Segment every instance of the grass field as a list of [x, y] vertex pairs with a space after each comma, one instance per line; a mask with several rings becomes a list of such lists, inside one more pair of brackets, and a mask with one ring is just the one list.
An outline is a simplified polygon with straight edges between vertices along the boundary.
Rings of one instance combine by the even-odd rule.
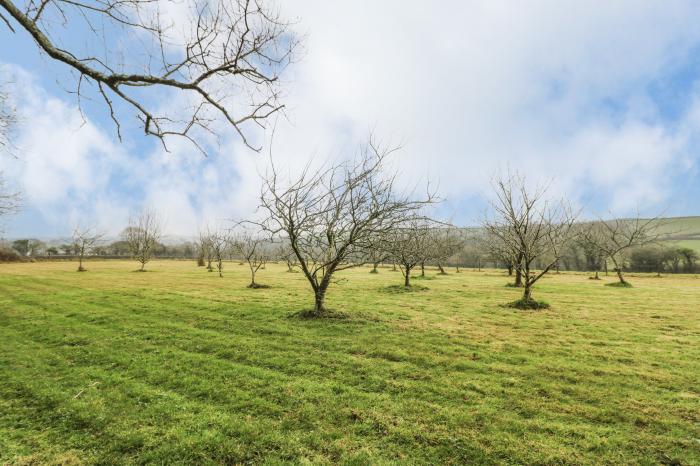
[[667, 245], [674, 247], [685, 247], [693, 249], [700, 253], [700, 216], [692, 217], [678, 217], [665, 219], [660, 231], [669, 235], [667, 239]]
[[602, 286], [614, 277], [596, 282], [581, 274], [552, 275], [539, 283], [534, 296], [552, 303], [550, 311], [522, 312], [499, 306], [519, 296], [519, 290], [504, 287], [508, 279], [500, 271], [465, 271], [418, 282], [429, 289], [418, 292], [392, 292], [387, 286], [401, 283], [401, 274], [385, 269], [373, 275], [365, 268], [343, 273], [345, 280], [329, 289], [328, 306], [349, 314], [347, 319], [302, 320], [289, 315], [312, 305], [302, 274], [287, 274], [282, 266], [270, 265], [258, 275], [271, 289], [247, 290], [246, 268], [231, 262], [222, 280], [189, 262], [155, 261], [147, 273], [134, 273], [134, 262], [88, 262], [89, 273], [74, 273], [74, 262], [0, 265], [0, 464], [132, 464], [331, 463], [358, 464], [700, 464], [700, 276], [628, 276], [635, 288], [619, 289]]

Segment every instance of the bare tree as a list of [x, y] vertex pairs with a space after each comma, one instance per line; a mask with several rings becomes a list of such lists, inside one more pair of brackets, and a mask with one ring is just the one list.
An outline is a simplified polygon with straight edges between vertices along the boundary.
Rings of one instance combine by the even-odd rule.
[[211, 230], [207, 227], [199, 232], [198, 240], [197, 241], [198, 253], [202, 260], [202, 265], [206, 264], [207, 271], [211, 272], [213, 271], [214, 251], [212, 245]]
[[[1, 86], [0, 89], [0, 155], [12, 154], [12, 136], [17, 120], [15, 108], [10, 102], [6, 92]], [[0, 218], [6, 215], [14, 213], [19, 209], [19, 193], [8, 190], [5, 184], [3, 173], [0, 170]]]
[[122, 238], [127, 243], [131, 256], [138, 261], [141, 265], [140, 271], [145, 271], [145, 265], [150, 261], [161, 236], [161, 223], [156, 213], [149, 210], [144, 210], [138, 217], [130, 219], [128, 227], [122, 233]]
[[366, 255], [365, 261], [373, 266], [369, 273], [378, 273], [378, 266], [383, 262], [389, 259], [391, 255], [388, 248], [387, 241], [388, 239], [386, 234], [379, 234], [370, 240], [370, 245], [365, 253]]
[[[516, 242], [505, 240], [510, 237], [508, 228], [502, 225], [492, 224], [491, 225], [488, 220], [484, 222], [485, 234], [479, 238], [481, 246], [486, 250], [493, 261], [498, 264], [503, 264], [507, 270], [509, 276], [516, 275], [512, 287], [523, 287], [522, 276], [522, 254]], [[496, 229], [500, 231], [493, 231]]]
[[209, 233], [208, 239], [210, 254], [214, 261], [215, 261], [219, 277], [223, 278], [223, 262], [225, 257], [231, 248], [231, 237], [228, 231], [221, 229]]
[[[494, 214], [493, 219], [487, 219], [484, 225], [489, 234], [495, 237], [521, 260], [524, 284], [524, 291], [522, 299], [514, 303], [517, 307], [536, 308], [542, 305], [532, 298], [532, 286], [559, 262], [563, 248], [574, 236], [575, 231], [574, 226], [577, 215], [566, 201], [551, 202], [546, 199], [547, 185], [530, 190], [524, 178], [517, 174], [508, 173], [508, 176], [498, 178], [493, 181], [495, 199], [492, 203]], [[541, 269], [535, 272], [534, 264], [541, 261]]]
[[629, 252], [632, 248], [651, 244], [659, 241], [662, 235], [659, 231], [659, 226], [663, 223], [659, 217], [644, 219], [637, 214], [634, 218], [603, 220], [594, 223], [594, 225], [584, 231], [585, 239], [593, 244], [595, 248], [603, 253], [607, 260], [611, 261], [621, 286], [630, 286], [623, 276], [623, 269]]
[[586, 269], [590, 272], [594, 272], [594, 276], [590, 279], [600, 280], [599, 273], [607, 260], [607, 254], [602, 246], [606, 242], [607, 232], [607, 228], [600, 222], [587, 222], [576, 226], [579, 230], [575, 243], [581, 248], [585, 262]]
[[298, 264], [296, 257], [292, 248], [288, 241], [282, 241], [277, 245], [276, 250], [276, 256], [278, 260], [282, 260], [286, 263], [287, 267], [287, 272], [291, 273], [294, 272], [294, 269]]
[[266, 238], [255, 235], [249, 232], [244, 232], [236, 236], [232, 244], [233, 250], [239, 254], [244, 261], [248, 264], [251, 274], [251, 283], [247, 286], [250, 288], [266, 288], [269, 286], [260, 284], [255, 281], [256, 275], [259, 269], [263, 267], [269, 258], [269, 251], [267, 247], [270, 243]]
[[85, 255], [91, 253], [97, 243], [101, 240], [104, 235], [96, 231], [91, 227], [82, 228], [79, 225], [74, 228], [72, 236], [74, 249], [78, 255], [79, 263], [78, 272], [87, 271], [83, 266], [83, 262]]
[[434, 201], [430, 193], [424, 200], [413, 200], [409, 194], [398, 194], [394, 188], [395, 174], [387, 173], [384, 167], [385, 158], [397, 149], [383, 147], [374, 143], [371, 137], [354, 160], [328, 165], [313, 173], [307, 165], [299, 178], [286, 184], [281, 183], [274, 168], [264, 177], [261, 198], [261, 208], [267, 217], [257, 224], [271, 236], [280, 236], [289, 242], [302, 270], [314, 293], [314, 308], [308, 315], [316, 317], [326, 313], [325, 302], [326, 292], [336, 272], [364, 264], [367, 250], [372, 247], [373, 239], [378, 235], [389, 233], [407, 221], [419, 215], [418, 210], [423, 206]]
[[439, 275], [446, 275], [447, 273], [444, 268], [449, 259], [460, 251], [464, 246], [464, 240], [459, 230], [453, 227], [442, 226], [434, 228], [431, 234], [431, 246], [433, 259], [439, 269]]
[[[39, 49], [55, 60], [68, 66], [76, 79], [75, 90], [79, 102], [89, 86], [94, 97], [101, 99], [110, 115], [121, 139], [121, 114], [127, 110], [136, 113], [146, 134], [159, 138], [165, 147], [168, 136], [183, 136], [203, 151], [204, 138], [217, 130], [214, 120], [221, 119], [233, 128], [248, 146], [252, 148], [243, 127], [250, 122], [262, 126], [269, 117], [283, 108], [280, 99], [280, 74], [293, 61], [298, 42], [288, 22], [282, 19], [277, 8], [264, 0], [225, 0], [170, 2], [155, 0], [0, 0], [0, 22], [12, 32], [17, 28], [25, 30], [33, 39]], [[164, 89], [185, 95], [186, 101], [177, 109], [154, 102]], [[90, 38], [81, 46], [68, 39], [77, 31]]]
[[412, 270], [417, 266], [425, 262], [426, 255], [426, 251], [431, 240], [431, 229], [428, 220], [416, 218], [398, 225], [388, 234], [387, 247], [395, 264], [397, 264], [404, 278], [404, 286], [407, 288], [411, 286], [410, 280]]

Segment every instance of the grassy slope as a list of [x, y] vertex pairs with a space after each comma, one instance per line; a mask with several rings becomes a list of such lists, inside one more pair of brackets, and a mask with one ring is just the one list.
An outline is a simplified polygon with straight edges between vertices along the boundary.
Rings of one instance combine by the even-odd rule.
[[420, 282], [430, 290], [413, 293], [389, 293], [383, 288], [401, 281], [400, 274], [385, 270], [375, 276], [360, 268], [344, 274], [348, 280], [332, 287], [328, 304], [352, 315], [348, 320], [306, 321], [287, 317], [308, 305], [310, 296], [301, 276], [272, 265], [260, 273], [260, 281], [274, 286], [267, 290], [246, 290], [245, 268], [231, 263], [223, 280], [187, 262], [157, 262], [149, 273], [131, 273], [135, 265], [124, 262], [94, 262], [87, 273], [75, 274], [73, 263], [0, 264], [0, 463], [207, 463], [311, 461], [374, 464], [397, 462], [433, 463], [648, 464], [678, 460], [687, 465], [700, 463], [699, 401], [700, 347], [700, 277], [632, 277], [633, 289], [616, 289], [571, 273], [544, 279], [535, 296], [552, 302], [553, 309], [534, 313], [509, 310], [498, 305], [517, 297], [519, 290], [504, 288], [505, 278], [501, 273], [470, 271]]
[[694, 249], [700, 254], [700, 215], [693, 217], [678, 217], [665, 220], [661, 231], [670, 235], [669, 241], [678, 247], [686, 247]]

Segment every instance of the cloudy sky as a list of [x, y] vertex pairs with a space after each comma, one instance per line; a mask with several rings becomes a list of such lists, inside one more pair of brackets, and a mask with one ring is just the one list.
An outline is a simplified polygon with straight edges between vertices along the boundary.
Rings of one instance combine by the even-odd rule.
[[[670, 215], [700, 215], [700, 7], [696, 2], [654, 1], [582, 2], [412, 1], [318, 1], [284, 2], [283, 11], [305, 37], [303, 57], [285, 75], [287, 118], [278, 121], [271, 152], [276, 163], [295, 168], [311, 158], [349, 156], [371, 131], [385, 141], [403, 145], [393, 159], [405, 184], [437, 182], [444, 198], [441, 214], [463, 225], [477, 222], [486, 204], [490, 178], [498, 169], [519, 169], [533, 179], [555, 179], [554, 190], [573, 199], [591, 215], [665, 212]], [[5, 177], [23, 192], [23, 212], [4, 221], [5, 237], [66, 235], [77, 221], [94, 223], [113, 235], [124, 227], [130, 214], [146, 206], [157, 208], [165, 220], [169, 234], [192, 235], [204, 223], [248, 216], [254, 211], [259, 188], [258, 174], [265, 169], [269, 157], [246, 149], [233, 133], [227, 136], [218, 153], [205, 157], [185, 143], [175, 143], [168, 154], [153, 140], [143, 137], [135, 125], [120, 144], [104, 110], [87, 111], [87, 123], [82, 122], [75, 98], [65, 88], [66, 69], [38, 53], [29, 36], [19, 31], [13, 35], [0, 23], [0, 59], [3, 76], [12, 78], [14, 99], [22, 117], [17, 136], [17, 158], [0, 157]]]

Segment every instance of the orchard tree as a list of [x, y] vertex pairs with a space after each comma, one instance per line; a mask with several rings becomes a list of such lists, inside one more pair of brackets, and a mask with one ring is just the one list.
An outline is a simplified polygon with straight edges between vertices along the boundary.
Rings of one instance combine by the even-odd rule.
[[223, 273], [224, 259], [229, 253], [231, 249], [231, 237], [228, 231], [223, 229], [219, 229], [209, 234], [210, 242], [210, 246], [214, 260], [216, 264], [217, 270], [220, 278], [223, 278]]
[[418, 201], [409, 194], [398, 193], [395, 187], [395, 173], [388, 172], [385, 166], [386, 158], [397, 149], [377, 145], [371, 137], [354, 159], [345, 162], [329, 164], [314, 172], [308, 165], [297, 179], [281, 181], [274, 167], [264, 178], [260, 206], [266, 218], [257, 223], [270, 237], [280, 237], [289, 243], [314, 294], [314, 307], [307, 315], [317, 318], [327, 312], [325, 305], [326, 293], [336, 272], [363, 264], [376, 236], [387, 234], [419, 215], [419, 210], [435, 198], [430, 194]]
[[83, 272], [87, 270], [83, 266], [83, 262], [85, 255], [91, 253], [98, 242], [103, 236], [103, 234], [97, 232], [91, 227], [87, 227], [83, 228], [79, 225], [74, 228], [72, 236], [74, 249], [78, 256], [79, 261], [78, 272]]
[[[121, 124], [127, 112], [137, 116], [146, 135], [156, 136], [165, 146], [167, 137], [178, 136], [186, 138], [202, 151], [211, 134], [219, 135], [221, 121], [236, 132], [250, 148], [246, 125], [264, 126], [268, 118], [282, 109], [280, 78], [282, 72], [294, 59], [298, 43], [289, 23], [280, 17], [276, 6], [265, 0], [223, 0], [170, 2], [162, 0], [111, 0], [89, 1], [49, 0], [0, 0], [0, 26], [18, 35], [14, 47], [19, 47], [20, 31], [29, 35], [37, 47], [50, 58], [64, 65], [73, 74], [78, 105], [85, 99], [99, 99], [110, 116], [121, 140]], [[180, 96], [185, 99], [178, 105], [164, 105], [163, 96]], [[76, 41], [70, 38], [80, 37], [86, 40]]]
[[404, 278], [404, 286], [408, 289], [411, 285], [410, 281], [412, 269], [426, 261], [426, 251], [431, 240], [431, 227], [428, 219], [416, 218], [409, 221], [403, 222], [395, 227], [388, 235], [387, 244], [388, 249], [395, 264], [397, 264]]
[[207, 272], [211, 272], [213, 271], [214, 251], [212, 245], [211, 231], [208, 227], [200, 231], [197, 241], [198, 257], [201, 258], [201, 262], [197, 262], [203, 266], [206, 263]]
[[291, 273], [294, 272], [294, 269], [298, 264], [295, 254], [288, 241], [281, 241], [276, 247], [275, 251], [275, 255], [277, 259], [285, 262], [287, 266], [287, 272]]
[[140, 271], [145, 271], [145, 266], [151, 259], [155, 251], [161, 236], [161, 223], [156, 213], [150, 210], [145, 210], [139, 216], [130, 219], [128, 227], [122, 233], [123, 240], [127, 243], [129, 250], [131, 256], [141, 264]]
[[376, 236], [370, 240], [370, 245], [365, 253], [366, 255], [365, 261], [373, 266], [369, 273], [378, 273], [378, 266], [391, 257], [388, 247], [387, 242], [388, 239], [386, 234], [376, 235]]
[[[532, 299], [532, 287], [558, 263], [565, 245], [575, 237], [575, 223], [577, 215], [565, 200], [551, 201], [546, 198], [547, 186], [530, 188], [523, 177], [516, 173], [510, 173], [506, 176], [494, 179], [493, 183], [495, 198], [492, 202], [493, 216], [485, 222], [485, 228], [521, 260], [515, 267], [522, 267], [522, 276], [524, 291], [522, 299], [513, 303], [514, 307], [534, 309], [547, 305]], [[540, 270], [535, 270], [534, 266], [539, 261], [541, 265]]]
[[248, 264], [251, 275], [251, 282], [247, 288], [268, 288], [267, 285], [260, 284], [255, 281], [256, 274], [265, 264], [269, 259], [269, 248], [268, 250], [269, 241], [262, 236], [256, 235], [250, 232], [244, 232], [238, 234], [233, 241], [232, 245], [235, 252]]
[[657, 217], [644, 219], [637, 214], [634, 218], [603, 220], [596, 222], [597, 234], [590, 239], [595, 243], [595, 247], [605, 255], [606, 259], [611, 261], [618, 278], [618, 286], [628, 287], [632, 285], [624, 279], [623, 270], [630, 253], [633, 248], [657, 243], [661, 237], [659, 229], [663, 221]]
[[583, 253], [585, 260], [587, 271], [596, 273], [591, 279], [600, 280], [599, 273], [605, 265], [607, 258], [607, 254], [601, 246], [605, 240], [607, 232], [601, 222], [587, 222], [578, 225], [578, 234], [576, 238], [575, 243], [579, 245]]
[[457, 228], [451, 227], [438, 227], [433, 229], [431, 236], [432, 249], [433, 253], [433, 259], [438, 267], [441, 275], [446, 275], [447, 273], [444, 268], [450, 258], [459, 252], [464, 248], [465, 243], [461, 233]]

